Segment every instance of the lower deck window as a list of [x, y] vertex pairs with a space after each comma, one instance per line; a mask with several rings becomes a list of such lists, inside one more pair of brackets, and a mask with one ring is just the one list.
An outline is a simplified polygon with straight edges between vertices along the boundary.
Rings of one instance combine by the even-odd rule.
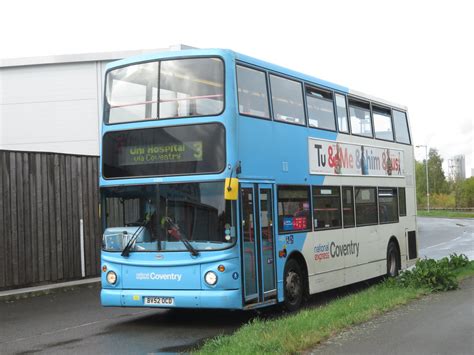
[[405, 188], [400, 188], [398, 189], [399, 195], [399, 215], [401, 216], [405, 216], [407, 215], [406, 206], [406, 195]]
[[317, 230], [323, 229], [340, 228], [342, 224], [341, 221], [341, 212], [340, 187], [325, 187], [313, 187], [313, 195], [314, 227]]
[[283, 233], [288, 233], [311, 230], [311, 225], [316, 230], [322, 230], [342, 228], [347, 228], [390, 223], [399, 223], [399, 215], [406, 215], [405, 188], [378, 187], [326, 186], [312, 186], [311, 199], [309, 186], [286, 186], [278, 186], [278, 232]]
[[378, 224], [377, 202], [376, 197], [376, 187], [356, 187], [355, 190], [356, 219], [357, 226], [361, 226], [374, 224]]
[[398, 222], [398, 205], [397, 188], [379, 188], [378, 192], [379, 204], [379, 220], [381, 224], [385, 223]]
[[353, 187], [345, 186], [346, 187], [342, 187], [342, 194], [343, 214], [344, 228], [353, 227], [355, 226], [354, 209]]
[[291, 232], [306, 231], [311, 229], [311, 219], [309, 186], [278, 186], [278, 228], [281, 233]]

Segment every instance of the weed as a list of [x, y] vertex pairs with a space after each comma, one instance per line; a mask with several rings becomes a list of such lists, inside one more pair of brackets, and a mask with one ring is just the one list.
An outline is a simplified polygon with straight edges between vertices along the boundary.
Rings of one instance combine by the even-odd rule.
[[432, 292], [436, 292], [457, 289], [459, 286], [455, 271], [468, 265], [470, 260], [463, 254], [459, 255], [455, 254], [451, 254], [449, 257], [445, 257], [439, 260], [429, 259], [421, 259], [417, 261], [414, 269], [402, 272], [395, 281], [388, 282], [404, 287], [426, 288]]

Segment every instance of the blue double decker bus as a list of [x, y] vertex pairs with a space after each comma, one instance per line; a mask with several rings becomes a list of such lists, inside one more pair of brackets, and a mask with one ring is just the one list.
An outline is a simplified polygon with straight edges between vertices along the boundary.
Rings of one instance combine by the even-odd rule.
[[297, 309], [308, 295], [386, 274], [394, 275], [417, 260], [414, 160], [406, 108], [350, 90], [346, 88], [227, 50], [216, 49], [158, 53], [113, 62], [107, 67], [100, 165], [101, 215], [103, 225], [101, 302], [105, 306], [140, 307], [249, 309], [281, 303], [291, 310]]

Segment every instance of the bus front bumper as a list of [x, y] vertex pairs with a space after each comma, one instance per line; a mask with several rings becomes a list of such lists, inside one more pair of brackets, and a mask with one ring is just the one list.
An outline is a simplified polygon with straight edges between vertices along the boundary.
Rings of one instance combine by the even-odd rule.
[[[101, 302], [102, 306], [111, 307], [139, 307], [174, 308], [211, 308], [234, 309], [242, 309], [242, 296], [240, 290], [133, 290], [111, 289], [101, 289]], [[146, 301], [150, 302], [150, 300], [160, 302], [155, 304], [146, 303]]]

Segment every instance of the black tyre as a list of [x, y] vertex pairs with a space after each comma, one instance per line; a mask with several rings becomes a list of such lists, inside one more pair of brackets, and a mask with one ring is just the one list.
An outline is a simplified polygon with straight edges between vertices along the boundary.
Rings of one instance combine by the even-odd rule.
[[397, 246], [394, 242], [390, 242], [387, 251], [387, 276], [390, 277], [395, 277], [399, 274], [400, 266], [400, 256], [399, 251]]
[[298, 310], [301, 306], [303, 302], [304, 292], [304, 282], [302, 270], [300, 264], [294, 259], [289, 259], [285, 265], [284, 276], [284, 305], [287, 310], [291, 312]]

